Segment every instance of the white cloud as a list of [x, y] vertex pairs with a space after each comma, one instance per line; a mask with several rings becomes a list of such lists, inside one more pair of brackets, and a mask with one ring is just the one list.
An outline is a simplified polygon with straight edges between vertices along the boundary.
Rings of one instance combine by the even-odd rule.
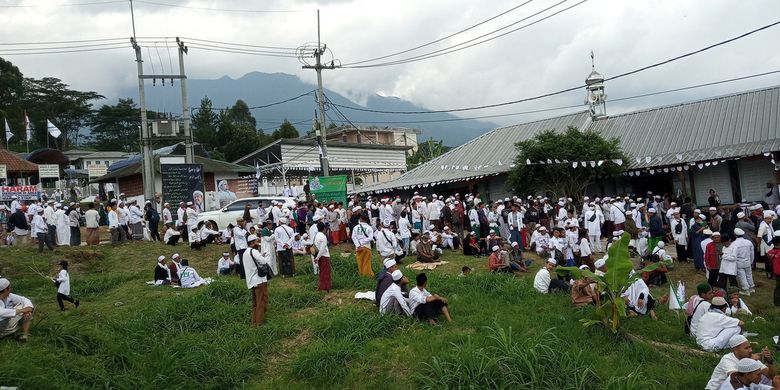
[[[487, 104], [527, 97], [580, 84], [590, 71], [589, 51], [595, 50], [597, 69], [607, 77], [702, 47], [774, 21], [779, 15], [776, 0], [737, 2], [725, 0], [701, 1], [650, 1], [592, 0], [534, 26], [481, 45], [432, 59], [402, 65], [367, 69], [339, 69], [323, 73], [326, 87], [360, 100], [374, 93], [397, 96], [433, 110]], [[323, 40], [343, 63], [375, 57], [428, 42], [496, 14], [512, 6], [506, 2], [457, 0], [419, 1], [400, 0], [379, 2], [374, 0], [274, 1], [181, 1], [177, 4], [201, 7], [301, 10], [293, 13], [257, 13], [247, 14], [162, 7], [136, 3], [136, 26], [139, 36], [186, 36], [213, 40], [289, 47], [316, 40], [315, 9], [321, 8]], [[775, 49], [780, 37], [780, 27], [776, 27], [705, 53], [607, 84], [608, 94], [615, 98], [771, 70], [780, 69], [780, 55]], [[66, 7], [51, 6], [76, 0], [36, 1], [15, 2], [19, 4], [50, 4], [32, 8], [3, 8], [0, 17], [1, 42], [32, 42], [131, 36], [130, 13], [125, 4]], [[8, 56], [28, 77], [56, 76], [78, 89], [95, 90], [109, 97], [136, 83], [134, 55], [128, 43], [127, 49], [46, 56]], [[238, 77], [250, 71], [291, 73], [313, 83], [314, 72], [302, 69], [297, 60], [211, 52], [192, 48], [186, 60], [187, 71], [192, 78]], [[780, 76], [775, 76], [634, 101], [607, 104], [611, 113], [779, 83]], [[477, 29], [403, 57], [440, 48], [485, 33], [555, 3], [551, 0], [536, 0], [510, 14]], [[522, 111], [582, 103], [583, 90], [556, 97], [498, 109], [461, 113], [465, 116]], [[147, 64], [169, 68], [168, 51], [159, 43], [160, 58], [153, 46]], [[548, 113], [497, 119], [498, 123], [510, 123], [552, 115]], [[575, 3], [571, 0], [558, 8]]]

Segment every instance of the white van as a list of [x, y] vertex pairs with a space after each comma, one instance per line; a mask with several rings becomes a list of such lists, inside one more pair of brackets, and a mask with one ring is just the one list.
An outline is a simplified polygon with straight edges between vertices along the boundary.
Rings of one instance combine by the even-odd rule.
[[204, 221], [212, 223], [212, 228], [216, 230], [221, 230], [225, 228], [230, 224], [236, 225], [236, 219], [243, 216], [245, 208], [247, 204], [251, 205], [250, 215], [251, 215], [255, 224], [258, 220], [257, 210], [258, 202], [262, 202], [267, 213], [270, 214], [272, 201], [281, 202], [287, 207], [295, 208], [297, 205], [295, 198], [278, 196], [279, 197], [252, 197], [239, 199], [229, 204], [220, 210], [214, 211], [203, 212], [198, 215], [198, 222]]

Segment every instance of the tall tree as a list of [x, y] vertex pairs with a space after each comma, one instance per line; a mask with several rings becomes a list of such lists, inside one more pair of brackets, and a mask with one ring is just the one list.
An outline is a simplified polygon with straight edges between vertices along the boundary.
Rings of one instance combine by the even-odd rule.
[[192, 117], [191, 124], [194, 140], [204, 145], [209, 151], [216, 147], [215, 143], [217, 136], [217, 129], [219, 117], [214, 111], [212, 107], [212, 101], [206, 96], [201, 100], [199, 109], [194, 114]]
[[[626, 160], [618, 138], [604, 139], [598, 132], [590, 131], [582, 132], [570, 126], [564, 133], [548, 130], [541, 132], [530, 139], [516, 143], [518, 154], [515, 161], [516, 167], [510, 171], [507, 187], [518, 194], [541, 192], [549, 192], [557, 196], [573, 196], [582, 197], [587, 186], [596, 180], [612, 176], [621, 172], [621, 167], [611, 160]], [[606, 161], [601, 165], [591, 166], [590, 161]], [[552, 162], [558, 161], [561, 163], [539, 164], [548, 160]], [[589, 162], [584, 167], [581, 162]], [[577, 168], [572, 167], [577, 161]], [[532, 164], [526, 164], [529, 159]]]
[[23, 134], [23, 113], [22, 109], [18, 104], [23, 94], [23, 75], [19, 69], [9, 61], [0, 58], [0, 121], [6, 119], [13, 132], [16, 136], [10, 142], [18, 142], [25, 137], [18, 137], [19, 134]]
[[441, 155], [447, 152], [450, 148], [443, 145], [443, 140], [435, 141], [430, 137], [428, 140], [418, 144], [415, 152], [407, 157], [407, 165], [408, 169], [412, 169]]
[[284, 138], [298, 138], [299, 134], [296, 128], [286, 119], [285, 119], [278, 129], [275, 130], [272, 134], [272, 139], [276, 140]]
[[80, 131], [87, 123], [92, 113], [92, 101], [106, 98], [96, 92], [89, 91], [85, 92], [73, 90], [59, 79], [51, 77], [46, 77], [42, 79], [25, 78], [23, 83], [24, 89], [24, 95], [20, 103], [27, 110], [34, 129], [34, 137], [38, 145], [47, 145], [47, 139], [53, 147], [55, 140], [48, 135], [46, 120], [50, 120], [61, 130], [62, 134], [56, 144], [63, 149], [68, 149], [71, 143], [78, 144], [80, 136]]
[[[140, 108], [137, 107], [132, 98], [119, 99], [117, 105], [104, 105], [96, 111], [89, 121], [91, 129], [91, 135], [90, 139], [93, 146], [99, 150], [114, 151], [135, 152], [140, 151], [140, 137], [139, 128], [141, 124], [140, 112]], [[154, 112], [147, 112], [150, 117], [156, 116]]]
[[251, 113], [247, 105], [243, 100], [239, 99], [230, 109], [229, 112], [231, 119], [235, 125], [255, 129], [257, 124], [255, 119]]

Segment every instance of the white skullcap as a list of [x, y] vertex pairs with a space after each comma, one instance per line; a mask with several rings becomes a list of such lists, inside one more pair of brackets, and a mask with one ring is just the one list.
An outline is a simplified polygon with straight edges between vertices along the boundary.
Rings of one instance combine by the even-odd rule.
[[773, 211], [764, 211], [763, 213], [763, 217], [764, 219], [769, 218], [774, 218], [774, 214], [775, 215]]
[[515, 241], [511, 243], [511, 246], [513, 247], [517, 247], [520, 245]]
[[737, 214], [737, 218], [740, 219], [744, 218], [745, 217], [745, 213], [743, 212], [738, 212]]
[[501, 248], [497, 245], [496, 245], [492, 247], [492, 251], [494, 252], [499, 250]]
[[193, 202], [189, 201], [185, 204], [188, 206], [192, 206], [193, 204]]
[[510, 200], [509, 196], [508, 198], [507, 196], [504, 200], [505, 202], [509, 202]]
[[396, 265], [398, 263], [392, 258], [389, 258], [385, 259], [383, 264], [386, 269], [388, 269]]
[[172, 255], [172, 259], [175, 259], [180, 258], [180, 255], [177, 253], [176, 253]]
[[557, 260], [553, 258], [550, 258], [549, 260], [548, 258], [546, 262], [549, 263], [553, 265], [557, 265]]
[[663, 241], [659, 241], [657, 244], [658, 249], [659, 248], [663, 248], [665, 244]]
[[594, 267], [597, 269], [599, 269], [605, 266], [606, 262], [606, 259], [599, 259], [594, 263]]
[[403, 275], [401, 271], [399, 270], [397, 270], [391, 273], [393, 281], [398, 281], [402, 279]]
[[699, 209], [694, 209], [693, 212], [696, 213], [701, 213], [701, 210]]
[[763, 208], [764, 207], [760, 204], [756, 204], [754, 205], [749, 207], [749, 210], [753, 211], [758, 210]]
[[392, 220], [390, 218], [386, 218], [382, 223], [382, 224], [384, 227], [388, 227], [391, 226]]
[[279, 223], [284, 224], [290, 223], [289, 222], [288, 218], [284, 217], [282, 217], [279, 219]]
[[165, 260], [166, 257], [162, 255], [159, 256], [157, 261], [159, 262]]
[[728, 344], [729, 348], [734, 348], [748, 341], [746, 337], [740, 334], [739, 334], [732, 336], [729, 340]]
[[648, 209], [648, 212], [651, 213], [656, 213], [656, 209], [651, 207], [651, 208]]
[[8, 279], [4, 278], [0, 278], [0, 291], [4, 290], [10, 286], [10, 282]]
[[223, 252], [222, 255], [224, 256], [228, 256], [231, 254], [227, 252]]
[[317, 214], [315, 214], [312, 219], [315, 222], [321, 220], [321, 215]]
[[705, 229], [702, 233], [705, 235], [710, 235], [710, 236], [714, 233], [709, 229]]
[[589, 266], [585, 264], [582, 265], [578, 268], [581, 270], [585, 269], [589, 269]]
[[251, 242], [258, 240], [258, 239], [257, 235], [252, 234], [247, 237], [247, 241], [248, 243]]
[[734, 234], [737, 236], [742, 236], [746, 233], [745, 232], [743, 229], [739, 228], [735, 228], [734, 230]]
[[715, 207], [709, 207], [709, 211], [717, 211], [717, 208]]
[[763, 367], [762, 363], [754, 359], [750, 358], [744, 358], [739, 360], [737, 364], [737, 372], [742, 373], [751, 373], [762, 369]]

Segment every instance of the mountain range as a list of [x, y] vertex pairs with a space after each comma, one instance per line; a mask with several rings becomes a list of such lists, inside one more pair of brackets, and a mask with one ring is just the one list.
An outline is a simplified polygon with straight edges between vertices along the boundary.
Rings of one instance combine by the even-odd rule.
[[[316, 85], [305, 83], [293, 74], [253, 72], [236, 79], [225, 76], [214, 80], [196, 79], [188, 79], [188, 98], [190, 107], [198, 107], [202, 98], [207, 96], [212, 100], [214, 109], [230, 107], [239, 99], [245, 101], [249, 107], [259, 106], [282, 101], [314, 90]], [[331, 108], [326, 110], [327, 122], [343, 123], [345, 115], [354, 125], [365, 125], [419, 128], [423, 133], [417, 137], [421, 141], [430, 138], [444, 141], [444, 145], [452, 147], [459, 145], [499, 125], [485, 121], [467, 120], [446, 122], [395, 124], [390, 122], [417, 120], [449, 120], [459, 118], [446, 112], [424, 115], [380, 114], [339, 108], [342, 114]], [[305, 134], [309, 129], [317, 106], [314, 93], [302, 98], [265, 108], [253, 109], [252, 113], [257, 120], [258, 127], [271, 131], [280, 125], [284, 118], [295, 124], [300, 133]], [[365, 104], [361, 105], [338, 93], [325, 89], [325, 93], [329, 100], [336, 104], [377, 110], [398, 111], [427, 111], [426, 109], [396, 97], [388, 97], [375, 94], [368, 97]], [[155, 87], [149, 86], [145, 89], [148, 109], [179, 114], [181, 110], [180, 87], [178, 82], [172, 87], [166, 82], [164, 88], [158, 79]], [[131, 88], [121, 92], [121, 96], [132, 97], [137, 101], [138, 91]]]

